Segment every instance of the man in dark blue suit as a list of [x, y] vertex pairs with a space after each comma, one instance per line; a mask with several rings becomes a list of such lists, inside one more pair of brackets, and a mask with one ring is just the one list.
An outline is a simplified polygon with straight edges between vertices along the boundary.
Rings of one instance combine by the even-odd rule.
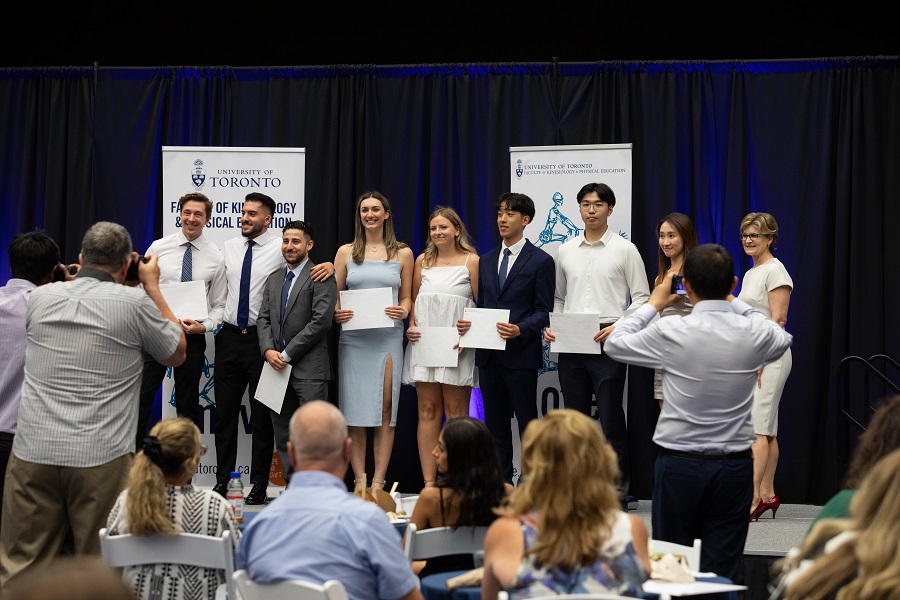
[[[513, 483], [513, 449], [511, 419], [516, 416], [520, 437], [529, 421], [538, 417], [537, 402], [538, 371], [542, 365], [542, 330], [549, 325], [549, 315], [554, 303], [555, 269], [553, 258], [524, 237], [524, 228], [534, 219], [535, 209], [532, 199], [522, 193], [503, 193], [496, 202], [498, 228], [502, 239], [502, 244], [480, 258], [477, 301], [479, 308], [506, 309], [510, 310], [509, 323], [497, 323], [497, 331], [506, 342], [505, 350], [477, 349], [475, 362], [479, 370], [479, 382], [484, 402], [484, 420], [491, 433], [506, 481]], [[463, 335], [471, 325], [471, 321], [459, 320], [457, 326], [459, 334]]]

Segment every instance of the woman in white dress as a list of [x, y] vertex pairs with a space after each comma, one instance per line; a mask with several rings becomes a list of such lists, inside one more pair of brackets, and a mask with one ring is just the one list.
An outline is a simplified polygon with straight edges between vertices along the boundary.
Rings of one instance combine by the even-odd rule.
[[[773, 518], [781, 503], [774, 491], [774, 478], [779, 456], [777, 437], [779, 403], [785, 383], [792, 366], [792, 354], [789, 348], [782, 357], [760, 369], [755, 389], [752, 416], [756, 440], [752, 447], [754, 462], [754, 489], [750, 512], [750, 520], [757, 519], [766, 511], [771, 509]], [[786, 324], [788, 309], [793, 283], [784, 265], [773, 255], [778, 237], [777, 223], [772, 215], [767, 213], [750, 213], [742, 220], [740, 228], [742, 245], [746, 254], [752, 258], [753, 266], [744, 275], [739, 298], [763, 312], [784, 328]]]
[[[429, 218], [429, 238], [425, 250], [416, 258], [413, 279], [412, 297], [414, 302], [407, 335], [410, 344], [416, 344], [421, 338], [419, 327], [455, 327], [456, 320], [462, 318], [465, 307], [475, 307], [479, 258], [460, 218], [453, 209], [438, 206]], [[437, 466], [432, 454], [440, 435], [443, 418], [447, 419], [469, 415], [469, 404], [472, 387], [477, 385], [474, 363], [474, 349], [460, 350], [457, 367], [428, 367], [415, 365], [416, 353], [408, 348], [404, 360], [403, 383], [415, 385], [418, 398], [417, 443], [425, 486], [434, 485]]]

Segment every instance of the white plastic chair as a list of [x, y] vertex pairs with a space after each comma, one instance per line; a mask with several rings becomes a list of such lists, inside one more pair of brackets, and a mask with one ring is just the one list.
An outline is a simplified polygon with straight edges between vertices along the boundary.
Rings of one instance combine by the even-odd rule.
[[651, 539], [649, 543], [649, 553], [652, 555], [658, 552], [669, 553], [676, 553], [685, 556], [689, 570], [696, 572], [700, 572], [701, 556], [701, 539], [694, 539], [692, 546], [688, 546], [660, 540]]
[[342, 583], [337, 580], [330, 580], [321, 585], [309, 582], [297, 580], [285, 580], [274, 583], [259, 583], [251, 580], [246, 570], [241, 569], [234, 572], [233, 579], [240, 598], [244, 600], [348, 600], [348, 595]]
[[223, 600], [236, 600], [233, 578], [234, 566], [233, 547], [230, 530], [223, 531], [222, 537], [188, 533], [169, 535], [135, 536], [129, 534], [107, 535], [107, 528], [102, 528], [99, 533], [103, 561], [111, 567], [127, 567], [148, 564], [159, 564], [164, 563], [189, 565], [203, 568], [220, 569], [224, 572], [226, 582], [217, 588], [216, 598]]
[[406, 528], [404, 544], [404, 551], [409, 561], [422, 560], [447, 555], [464, 554], [481, 555], [483, 551], [484, 539], [487, 532], [487, 526], [461, 526], [456, 528], [448, 527], [440, 527], [417, 531], [415, 523], [409, 523]]

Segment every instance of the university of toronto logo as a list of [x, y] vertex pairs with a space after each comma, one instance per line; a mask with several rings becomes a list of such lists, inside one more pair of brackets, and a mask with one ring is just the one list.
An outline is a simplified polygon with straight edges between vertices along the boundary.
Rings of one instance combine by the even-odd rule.
[[205, 173], [203, 160], [198, 158], [194, 162], [194, 167], [191, 174], [191, 178], [194, 185], [197, 190], [202, 189], [205, 181]]

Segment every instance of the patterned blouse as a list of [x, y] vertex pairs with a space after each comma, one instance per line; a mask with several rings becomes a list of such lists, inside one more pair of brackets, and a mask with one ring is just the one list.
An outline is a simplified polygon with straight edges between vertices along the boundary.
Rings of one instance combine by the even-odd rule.
[[[216, 590], [220, 584], [225, 583], [225, 576], [221, 570], [165, 563], [144, 565], [124, 568], [123, 579], [130, 585], [138, 600], [215, 600]], [[206, 535], [221, 536], [226, 528], [230, 530], [235, 546], [240, 536], [230, 505], [222, 496], [209, 490], [200, 489], [190, 485], [182, 486], [166, 485], [166, 505], [170, 519], [184, 532]], [[121, 493], [108, 518], [107, 525], [109, 535], [129, 533], [128, 518], [125, 509], [127, 490]]]
[[534, 562], [534, 555], [526, 552], [536, 543], [537, 533], [535, 527], [523, 521], [522, 528], [525, 539], [526, 554], [518, 571], [515, 584], [508, 591], [510, 600], [514, 600], [558, 594], [568, 594], [610, 592], [629, 597], [643, 598], [642, 583], [648, 578], [633, 547], [631, 523], [626, 513], [620, 511], [613, 526], [612, 534], [602, 547], [600, 554], [592, 564], [583, 566], [570, 573], [551, 566], [537, 566]]

